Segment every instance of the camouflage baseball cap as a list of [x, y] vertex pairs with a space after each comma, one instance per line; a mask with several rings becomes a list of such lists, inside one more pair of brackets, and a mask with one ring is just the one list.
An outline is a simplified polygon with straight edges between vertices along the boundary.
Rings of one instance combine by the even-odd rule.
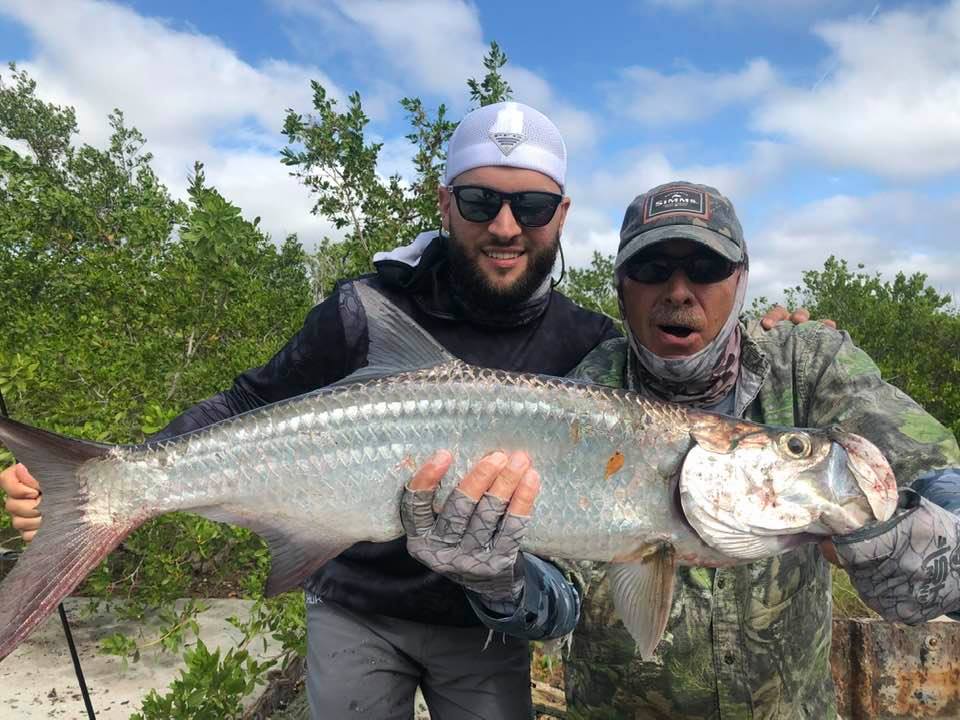
[[686, 239], [698, 242], [734, 262], [743, 262], [746, 257], [746, 247], [741, 226], [730, 201], [713, 187], [681, 181], [674, 181], [654, 188], [636, 197], [627, 208], [620, 234], [620, 242], [615, 266], [616, 270], [640, 250], [668, 239]]

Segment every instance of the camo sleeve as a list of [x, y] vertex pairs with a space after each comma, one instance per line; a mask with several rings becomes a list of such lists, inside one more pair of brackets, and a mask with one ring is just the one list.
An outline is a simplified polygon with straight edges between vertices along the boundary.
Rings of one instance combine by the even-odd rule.
[[[935, 469], [960, 465], [960, 449], [952, 433], [897, 387], [884, 381], [878, 368], [868, 355], [854, 344], [847, 333], [837, 331], [816, 322], [810, 322], [791, 328], [779, 328], [769, 334], [775, 342], [759, 341], [771, 361], [771, 382], [780, 382], [782, 399], [796, 404], [798, 424], [813, 427], [841, 426], [870, 440], [885, 454], [900, 485], [910, 485], [922, 473]], [[789, 332], [788, 342], [776, 342], [776, 335]], [[793, 373], [782, 372], [792, 365]]]
[[[960, 468], [954, 468], [934, 471], [924, 474], [914, 482], [913, 487], [919, 495], [927, 499], [955, 515], [960, 516]], [[960, 621], [960, 611], [946, 613], [953, 621]]]

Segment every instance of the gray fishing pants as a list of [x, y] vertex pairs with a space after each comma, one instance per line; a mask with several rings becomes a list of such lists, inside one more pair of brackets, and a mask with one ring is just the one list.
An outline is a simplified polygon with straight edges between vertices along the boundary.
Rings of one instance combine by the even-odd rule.
[[307, 690], [313, 720], [369, 719], [374, 720], [412, 720], [415, 691], [419, 684], [433, 720], [530, 720], [533, 716], [531, 697], [528, 642], [499, 634], [493, 637], [487, 646], [488, 630], [482, 627], [465, 628], [431, 625], [377, 615], [359, 615], [333, 603], [307, 602]]

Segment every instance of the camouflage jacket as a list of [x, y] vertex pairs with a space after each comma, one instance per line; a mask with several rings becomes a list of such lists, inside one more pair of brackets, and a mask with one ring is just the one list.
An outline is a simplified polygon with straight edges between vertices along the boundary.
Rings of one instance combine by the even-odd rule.
[[[566, 664], [567, 699], [571, 718], [757, 719], [836, 718], [834, 691], [830, 670], [831, 634], [831, 581], [829, 567], [814, 544], [780, 556], [728, 569], [680, 567], [668, 627], [654, 659], [645, 663], [635, 653], [633, 640], [615, 616], [603, 567], [580, 568], [586, 594], [579, 624], [573, 636]], [[765, 424], [813, 427], [837, 425], [872, 440], [887, 456], [900, 483], [908, 484], [924, 470], [960, 464], [960, 451], [952, 434], [896, 387], [883, 382], [875, 364], [842, 333], [814, 322], [796, 326], [783, 323], [767, 333], [744, 333], [741, 376], [737, 396], [737, 413]], [[615, 338], [597, 347], [574, 372], [575, 377], [624, 388], [627, 341]]]

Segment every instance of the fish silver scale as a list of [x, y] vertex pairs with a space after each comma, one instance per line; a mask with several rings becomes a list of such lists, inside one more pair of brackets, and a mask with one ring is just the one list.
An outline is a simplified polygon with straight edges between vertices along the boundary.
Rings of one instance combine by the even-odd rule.
[[[207, 512], [213, 505], [226, 508], [227, 519], [258, 517], [268, 526], [291, 527], [293, 536], [323, 535], [322, 542], [348, 545], [359, 540], [386, 541], [402, 535], [397, 504], [404, 482], [435, 449], [449, 448], [455, 462], [438, 495], [438, 506], [467, 470], [488, 451], [527, 450], [542, 478], [542, 490], [523, 547], [541, 555], [603, 560], [629, 555], [650, 542], [671, 541], [681, 555], [705, 550], [705, 546], [677, 516], [673, 495], [677, 473], [689, 444], [690, 415], [684, 410], [610, 389], [535, 376], [482, 369], [459, 363], [328, 389], [251, 412], [165, 443], [121, 448], [84, 470], [91, 488], [88, 515], [107, 521], [138, 511], [153, 514], [175, 510]], [[146, 498], [135, 508], [132, 498]]]

